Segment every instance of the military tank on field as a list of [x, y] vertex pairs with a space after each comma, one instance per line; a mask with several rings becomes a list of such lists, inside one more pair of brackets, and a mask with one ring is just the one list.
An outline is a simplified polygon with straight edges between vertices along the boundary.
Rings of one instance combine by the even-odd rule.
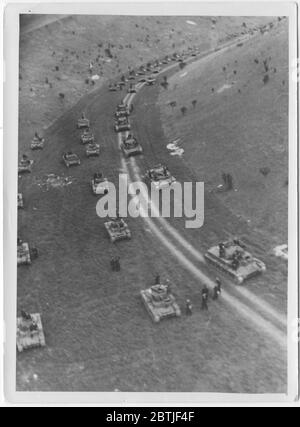
[[171, 317], [181, 317], [181, 311], [179, 306], [176, 301], [174, 296], [170, 293], [167, 285], [161, 284], [155, 284], [149, 288], [140, 292], [143, 302], [145, 306], [153, 321], [156, 323], [163, 319]]
[[135, 93], [137, 92], [136, 87], [134, 84], [130, 84], [127, 91], [129, 93]]
[[128, 117], [130, 114], [130, 109], [128, 105], [126, 104], [119, 104], [117, 107], [115, 114], [115, 118], [118, 119], [120, 117]]
[[24, 350], [41, 347], [45, 347], [46, 345], [41, 318], [41, 316], [39, 313], [31, 314], [22, 311], [22, 316], [17, 318], [17, 332], [16, 343], [18, 352], [23, 352]]
[[18, 169], [18, 173], [20, 174], [25, 173], [31, 173], [32, 167], [32, 166], [34, 162], [33, 160], [28, 159], [27, 155], [23, 155], [19, 163]]
[[152, 185], [158, 190], [162, 190], [162, 189], [170, 186], [171, 185], [176, 182], [176, 180], [171, 174], [169, 170], [166, 166], [160, 164], [147, 171], [145, 177], [146, 181], [150, 183]]
[[94, 135], [90, 130], [89, 128], [84, 128], [84, 130], [80, 137], [80, 140], [82, 144], [86, 144], [94, 142]]
[[17, 198], [17, 207], [19, 208], [23, 208], [24, 206], [23, 196], [22, 193], [18, 193]]
[[44, 147], [44, 138], [40, 137], [37, 132], [36, 132], [34, 137], [31, 142], [31, 149], [34, 150], [43, 149]]
[[105, 223], [105, 227], [109, 235], [111, 242], [114, 243], [117, 241], [124, 240], [130, 240], [131, 238], [131, 233], [128, 226], [122, 218], [115, 218]]
[[83, 112], [81, 118], [78, 119], [77, 123], [77, 127], [78, 129], [85, 128], [89, 128], [90, 126], [90, 121], [86, 118], [84, 113]]
[[65, 152], [62, 157], [63, 161], [68, 168], [71, 166], [76, 166], [81, 164], [81, 163], [80, 159], [78, 155], [72, 152]]
[[116, 84], [109, 84], [109, 91], [114, 92], [116, 92], [118, 89], [118, 85]]
[[143, 153], [143, 149], [141, 145], [137, 140], [135, 137], [130, 134], [126, 137], [128, 138], [124, 138], [121, 144], [121, 149], [126, 157], [128, 157], [141, 154]]
[[87, 144], [86, 152], [86, 156], [89, 157], [98, 157], [100, 154], [100, 145], [94, 142]]
[[131, 126], [127, 117], [120, 117], [115, 121], [115, 125], [114, 127], [116, 132], [122, 132], [129, 131], [131, 128]]
[[18, 238], [17, 245], [17, 265], [30, 265], [32, 261], [38, 257], [38, 250], [35, 248], [30, 248], [28, 243], [27, 242], [23, 242], [20, 238]]
[[102, 173], [95, 173], [91, 182], [91, 185], [93, 194], [97, 195], [101, 195], [106, 194], [109, 192], [109, 186], [107, 178], [104, 178]]
[[245, 246], [239, 239], [234, 239], [219, 243], [218, 245], [212, 247], [206, 252], [205, 257], [208, 262], [227, 274], [235, 280], [237, 284], [242, 284], [245, 280], [255, 276], [266, 271], [266, 267], [264, 263], [258, 259], [253, 257], [250, 253], [246, 251]]

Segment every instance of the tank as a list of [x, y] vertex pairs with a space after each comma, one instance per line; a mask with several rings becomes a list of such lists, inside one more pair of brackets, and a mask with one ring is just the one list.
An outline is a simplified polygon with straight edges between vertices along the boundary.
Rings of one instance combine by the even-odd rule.
[[131, 128], [130, 124], [127, 117], [119, 117], [115, 122], [115, 127], [114, 127], [116, 132], [120, 132], [129, 131]]
[[68, 153], [64, 153], [62, 159], [63, 157], [63, 161], [67, 167], [80, 165], [81, 163], [80, 159], [77, 154], [70, 152], [66, 152]]
[[19, 242], [17, 246], [17, 265], [30, 265], [31, 263], [31, 257], [30, 253], [29, 244], [26, 242]]
[[20, 161], [18, 168], [18, 172], [19, 174], [24, 173], [31, 173], [33, 162], [34, 164], [34, 161], [27, 158], [27, 156], [23, 155], [22, 159]]
[[116, 84], [110, 84], [109, 87], [109, 91], [116, 92], [118, 89], [118, 85]]
[[18, 208], [23, 208], [24, 206], [23, 196], [22, 193], [18, 193], [17, 198], [17, 204]]
[[150, 184], [153, 184], [157, 190], [161, 190], [171, 185], [176, 182], [176, 180], [171, 174], [167, 167], [160, 164], [146, 172], [146, 181], [150, 182]]
[[155, 84], [156, 80], [155, 78], [149, 77], [148, 79], [147, 77], [146, 83], [148, 86], [153, 85]]
[[131, 233], [128, 226], [122, 218], [115, 218], [117, 219], [113, 219], [110, 221], [105, 223], [105, 227], [109, 235], [111, 242], [114, 243], [121, 240], [130, 240], [131, 238]]
[[108, 182], [107, 178], [104, 178], [102, 174], [103, 173], [95, 173], [93, 178], [91, 182], [91, 185], [93, 194], [98, 195], [100, 195], [107, 194], [109, 190]]
[[131, 84], [130, 85], [127, 91], [129, 93], [136, 93], [137, 91], [135, 85]]
[[46, 345], [41, 318], [41, 316], [39, 313], [31, 314], [23, 313], [23, 315], [17, 318], [17, 334], [16, 343], [18, 352], [22, 352], [25, 350], [34, 348], [45, 347]]
[[92, 132], [87, 128], [85, 128], [83, 133], [81, 134], [80, 139], [81, 143], [83, 144], [87, 144], [93, 142], [94, 142], [94, 136]]
[[115, 115], [116, 118], [122, 117], [126, 116], [125, 117], [130, 115], [130, 109], [128, 105], [122, 103], [117, 106], [117, 107]]
[[273, 250], [273, 252], [275, 256], [280, 258], [286, 261], [288, 261], [288, 246], [287, 244], [283, 244], [283, 245], [276, 246]]
[[81, 118], [78, 119], [77, 123], [77, 127], [78, 129], [85, 128], [89, 128], [90, 126], [90, 121], [86, 118], [84, 114], [83, 114]]
[[141, 145], [139, 143], [136, 138], [129, 134], [127, 138], [123, 139], [121, 146], [121, 149], [126, 157], [128, 157], [141, 154], [143, 153], [143, 149]]
[[100, 145], [95, 143], [96, 142], [92, 142], [87, 145], [86, 152], [86, 156], [89, 157], [98, 157], [100, 154]]
[[43, 149], [44, 147], [44, 138], [40, 137], [37, 135], [36, 134], [31, 142], [31, 149], [34, 150]]
[[208, 250], [205, 255], [206, 260], [211, 264], [235, 280], [236, 284], [242, 284], [245, 280], [255, 276], [266, 271], [266, 267], [264, 263], [258, 259], [253, 257], [250, 253], [245, 250], [245, 245], [238, 240], [231, 240], [222, 242]]
[[147, 289], [140, 292], [144, 304], [150, 316], [155, 323], [161, 322], [160, 320], [171, 317], [181, 317], [181, 311], [179, 306], [176, 302], [175, 298], [168, 290], [168, 286], [161, 284], [156, 284]]

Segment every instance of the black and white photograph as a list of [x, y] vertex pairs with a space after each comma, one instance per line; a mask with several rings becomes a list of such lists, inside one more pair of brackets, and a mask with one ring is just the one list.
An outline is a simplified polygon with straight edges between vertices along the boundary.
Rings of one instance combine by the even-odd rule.
[[292, 5], [283, 13], [251, 13], [251, 8], [238, 15], [234, 13], [192, 13], [192, 8], [156, 7], [154, 13], [122, 3], [121, 11], [98, 13], [41, 12], [33, 7], [18, 12], [18, 63], [12, 74], [17, 75], [16, 89], [18, 117], [12, 130], [16, 138], [15, 162], [9, 166], [16, 198], [11, 210], [17, 229], [9, 235], [16, 270], [15, 313], [14, 351], [15, 355], [15, 392], [51, 392], [160, 393], [184, 393], [274, 395], [286, 396], [295, 390], [290, 383], [289, 341], [297, 346], [297, 318], [290, 316], [297, 300], [297, 268], [289, 260], [297, 258], [297, 149], [295, 97], [291, 98], [291, 85], [297, 85], [297, 59], [292, 69], [295, 31]]

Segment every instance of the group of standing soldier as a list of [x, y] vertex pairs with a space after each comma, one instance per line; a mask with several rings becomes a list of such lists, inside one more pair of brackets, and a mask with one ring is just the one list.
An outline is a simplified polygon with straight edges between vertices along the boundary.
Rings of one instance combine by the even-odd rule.
[[[208, 303], [210, 294], [209, 291], [208, 287], [205, 285], [202, 290], [201, 295], [201, 309], [207, 311], [208, 309]], [[213, 290], [212, 300], [217, 301], [220, 296], [222, 292], [222, 286], [220, 278], [216, 278], [216, 285]], [[186, 313], [187, 315], [191, 315], [193, 311], [193, 307], [191, 302], [188, 298], [186, 301]]]

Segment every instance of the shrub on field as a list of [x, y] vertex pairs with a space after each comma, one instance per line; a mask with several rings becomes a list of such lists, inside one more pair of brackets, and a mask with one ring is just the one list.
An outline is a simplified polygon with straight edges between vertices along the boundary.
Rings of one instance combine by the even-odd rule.
[[266, 84], [267, 84], [269, 80], [269, 76], [270, 75], [266, 74], [263, 79], [263, 83]]
[[192, 105], [194, 109], [195, 108], [197, 103], [197, 100], [196, 99], [192, 101]]
[[180, 108], [182, 109], [180, 109], [183, 116], [186, 114], [187, 110], [188, 109], [184, 106], [182, 107]]
[[65, 98], [65, 94], [63, 93], [59, 93], [59, 97], [60, 99], [64, 99]]
[[265, 177], [267, 177], [270, 172], [271, 171], [269, 167], [264, 167], [260, 168], [260, 173]]

